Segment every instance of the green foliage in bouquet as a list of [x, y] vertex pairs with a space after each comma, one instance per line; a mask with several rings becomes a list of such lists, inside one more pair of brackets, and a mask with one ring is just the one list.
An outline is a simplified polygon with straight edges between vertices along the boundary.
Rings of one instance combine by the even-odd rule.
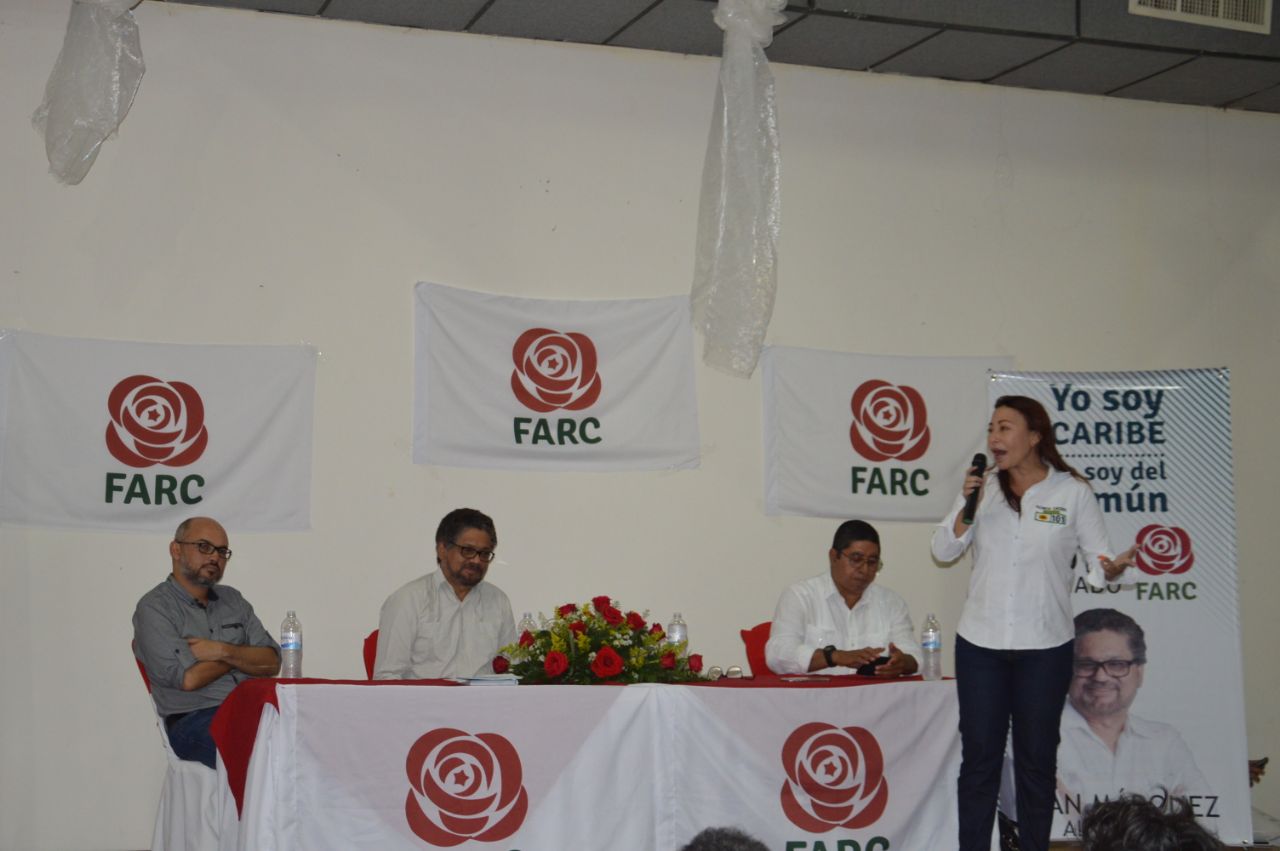
[[589, 684], [603, 682], [631, 683], [650, 682], [671, 683], [701, 680], [702, 658], [699, 654], [685, 655], [686, 644], [671, 645], [664, 642], [665, 634], [660, 624], [648, 624], [643, 616], [633, 611], [624, 614], [607, 596], [597, 596], [588, 604], [566, 604], [558, 608], [554, 617], [536, 632], [524, 632], [516, 643], [503, 647], [493, 662], [494, 673], [513, 673], [524, 683]]

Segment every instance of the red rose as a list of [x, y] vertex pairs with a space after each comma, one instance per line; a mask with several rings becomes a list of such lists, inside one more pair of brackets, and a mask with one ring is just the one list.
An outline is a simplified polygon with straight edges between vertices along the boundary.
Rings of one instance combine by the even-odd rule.
[[543, 414], [558, 409], [582, 410], [596, 403], [601, 391], [601, 381], [597, 371], [597, 357], [594, 344], [586, 335], [574, 332], [564, 333], [544, 328], [532, 328], [523, 333], [513, 345], [513, 360], [516, 368], [511, 376], [511, 387], [518, 400], [527, 407]]
[[873, 735], [864, 728], [854, 727], [839, 728], [830, 724], [814, 722], [800, 726], [787, 738], [780, 756], [788, 778], [781, 788], [782, 809], [795, 826], [812, 833], [824, 833], [838, 827], [850, 829], [864, 828], [877, 820], [887, 806], [888, 784], [883, 775], [884, 762], [881, 750]]
[[518, 642], [520, 646], [527, 647], [532, 646], [535, 641], [533, 634], [530, 631], [526, 630], [521, 635]]
[[655, 635], [659, 640], [665, 636], [665, 632], [659, 623], [653, 623], [649, 631], [650, 635]]
[[592, 604], [596, 611], [602, 613], [607, 608], [611, 606], [611, 599], [606, 595], [601, 595], [592, 598]]
[[413, 744], [407, 756], [406, 769], [411, 788], [406, 799], [405, 808], [408, 825], [417, 836], [432, 846], [455, 846], [467, 841], [495, 842], [515, 834], [527, 814], [528, 796], [522, 784], [522, 765], [518, 754], [507, 739], [495, 733], [469, 734], [458, 729], [440, 728], [426, 733]]
[[559, 607], [557, 611], [560, 617], [565, 617], [574, 614], [577, 610], [576, 604], [572, 603], [568, 603]]
[[607, 679], [622, 673], [624, 666], [623, 658], [611, 647], [606, 645], [599, 650], [590, 667], [593, 674], [601, 679]]
[[1137, 535], [1135, 561], [1138, 567], [1143, 571], [1153, 575], [1178, 574], [1189, 571], [1195, 561], [1189, 534], [1181, 527], [1152, 524], [1142, 528]]
[[611, 626], [617, 626], [623, 623], [625, 619], [620, 610], [610, 605], [605, 607], [601, 612], [602, 618]]
[[881, 380], [869, 380], [860, 385], [851, 398], [853, 421], [850, 430], [850, 437], [854, 450], [869, 460], [878, 462], [893, 459], [906, 462], [919, 459], [927, 451], [930, 441], [930, 432], [927, 425], [927, 412], [923, 396], [915, 389], [906, 385], [896, 386]]
[[504, 674], [509, 670], [510, 664], [508, 659], [503, 656], [496, 656], [492, 662], [492, 668], [495, 674]]
[[646, 626], [644, 619], [639, 613], [632, 611], [627, 613], [626, 618], [631, 629], [638, 631], [643, 631]]
[[674, 669], [676, 666], [676, 657], [674, 652], [666, 652], [660, 658], [660, 666], [664, 669]]
[[555, 678], [560, 676], [568, 670], [569, 664], [568, 658], [564, 653], [557, 651], [548, 652], [544, 661], [544, 671], [549, 678]]
[[586, 624], [580, 620], [569, 624], [569, 629], [572, 633], [577, 634], [585, 633], [587, 629]]
[[201, 456], [207, 445], [208, 434], [204, 424], [204, 406], [200, 396], [192, 386], [178, 381], [168, 382], [146, 375], [135, 375], [118, 382], [109, 394], [108, 405], [111, 420], [106, 429], [106, 445], [111, 455], [125, 465], [142, 468], [158, 464], [175, 467], [191, 464]]
[[691, 671], [695, 673], [700, 673], [703, 666], [703, 660], [701, 654], [691, 654], [688, 658], [688, 665]]

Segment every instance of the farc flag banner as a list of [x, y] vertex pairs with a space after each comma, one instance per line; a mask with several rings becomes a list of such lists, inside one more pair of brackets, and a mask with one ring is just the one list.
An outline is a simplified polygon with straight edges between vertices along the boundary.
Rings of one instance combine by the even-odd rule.
[[237, 531], [289, 531], [309, 528], [312, 428], [316, 350], [302, 346], [177, 345], [76, 339], [7, 330], [0, 333], [0, 521], [32, 525], [168, 532], [189, 515], [210, 515]]
[[[1118, 552], [1136, 544], [1136, 581], [1094, 590], [1077, 574], [1073, 597], [1076, 616], [1076, 666], [1062, 718], [1054, 828], [1056, 837], [1078, 839], [1082, 811], [1095, 802], [1134, 792], [1160, 801], [1166, 793], [1188, 797], [1199, 819], [1231, 846], [1252, 841], [1239, 628], [1229, 374], [1225, 368], [1151, 372], [1091, 373], [1023, 373], [996, 375], [990, 396], [1021, 395], [1039, 400], [1050, 414], [1062, 457], [1090, 481], [1105, 518], [1112, 546]], [[1054, 522], [1054, 506], [1046, 506], [1045, 522]]]
[[570, 301], [517, 298], [473, 292], [422, 282], [415, 289], [416, 338], [413, 461], [435, 465], [554, 471], [611, 471], [693, 468], [700, 462], [689, 299], [685, 296], [632, 300]]
[[768, 347], [762, 360], [765, 491], [766, 513], [822, 517], [936, 521], [948, 513], [972, 456], [982, 447], [989, 414], [985, 391], [990, 371], [1010, 368], [1010, 357], [904, 357], [865, 355], [797, 348]]

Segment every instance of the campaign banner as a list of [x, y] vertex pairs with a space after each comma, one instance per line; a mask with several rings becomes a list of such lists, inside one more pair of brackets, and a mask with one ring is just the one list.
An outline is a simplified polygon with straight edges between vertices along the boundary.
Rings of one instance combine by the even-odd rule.
[[305, 346], [176, 345], [67, 338], [16, 331], [0, 331], [0, 522], [119, 530], [170, 531], [187, 516], [208, 515], [237, 531], [289, 531], [309, 528], [312, 427], [316, 350]]
[[554, 471], [614, 471], [693, 468], [699, 465], [699, 442], [689, 301], [686, 296], [628, 300], [571, 301], [518, 298], [473, 292], [422, 282], [415, 289], [416, 332], [413, 461], [436, 465]]
[[1006, 370], [1013, 364], [1009, 357], [905, 357], [853, 354], [800, 348], [769, 347], [762, 358], [765, 494], [766, 513], [839, 518], [938, 521], [950, 508], [974, 453], [982, 447], [989, 414], [984, 391], [990, 371]]
[[1159, 801], [1168, 794], [1188, 797], [1200, 821], [1230, 845], [1252, 841], [1240, 643], [1229, 376], [1226, 368], [1148, 372], [1086, 373], [1007, 373], [994, 376], [989, 395], [1026, 395], [1042, 403], [1052, 418], [1061, 456], [1091, 482], [1116, 553], [1136, 545], [1136, 580], [1093, 590], [1078, 571], [1073, 596], [1076, 615], [1076, 668], [1062, 719], [1054, 829], [1056, 838], [1077, 839], [1082, 812], [1095, 802], [1134, 792]]

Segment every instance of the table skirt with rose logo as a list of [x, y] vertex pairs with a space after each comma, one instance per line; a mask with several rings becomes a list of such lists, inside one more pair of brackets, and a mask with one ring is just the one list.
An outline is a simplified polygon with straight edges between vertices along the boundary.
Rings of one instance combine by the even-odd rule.
[[449, 684], [255, 680], [242, 684], [221, 709], [213, 727], [228, 788], [222, 849], [246, 851], [466, 848], [499, 851], [599, 850], [674, 851], [706, 826], [735, 825], [775, 848], [838, 851], [944, 851], [956, 845], [955, 780], [959, 758], [954, 681], [868, 682], [861, 679], [835, 683], [787, 683], [777, 680], [735, 681], [717, 684], [604, 686], [453, 686]]

